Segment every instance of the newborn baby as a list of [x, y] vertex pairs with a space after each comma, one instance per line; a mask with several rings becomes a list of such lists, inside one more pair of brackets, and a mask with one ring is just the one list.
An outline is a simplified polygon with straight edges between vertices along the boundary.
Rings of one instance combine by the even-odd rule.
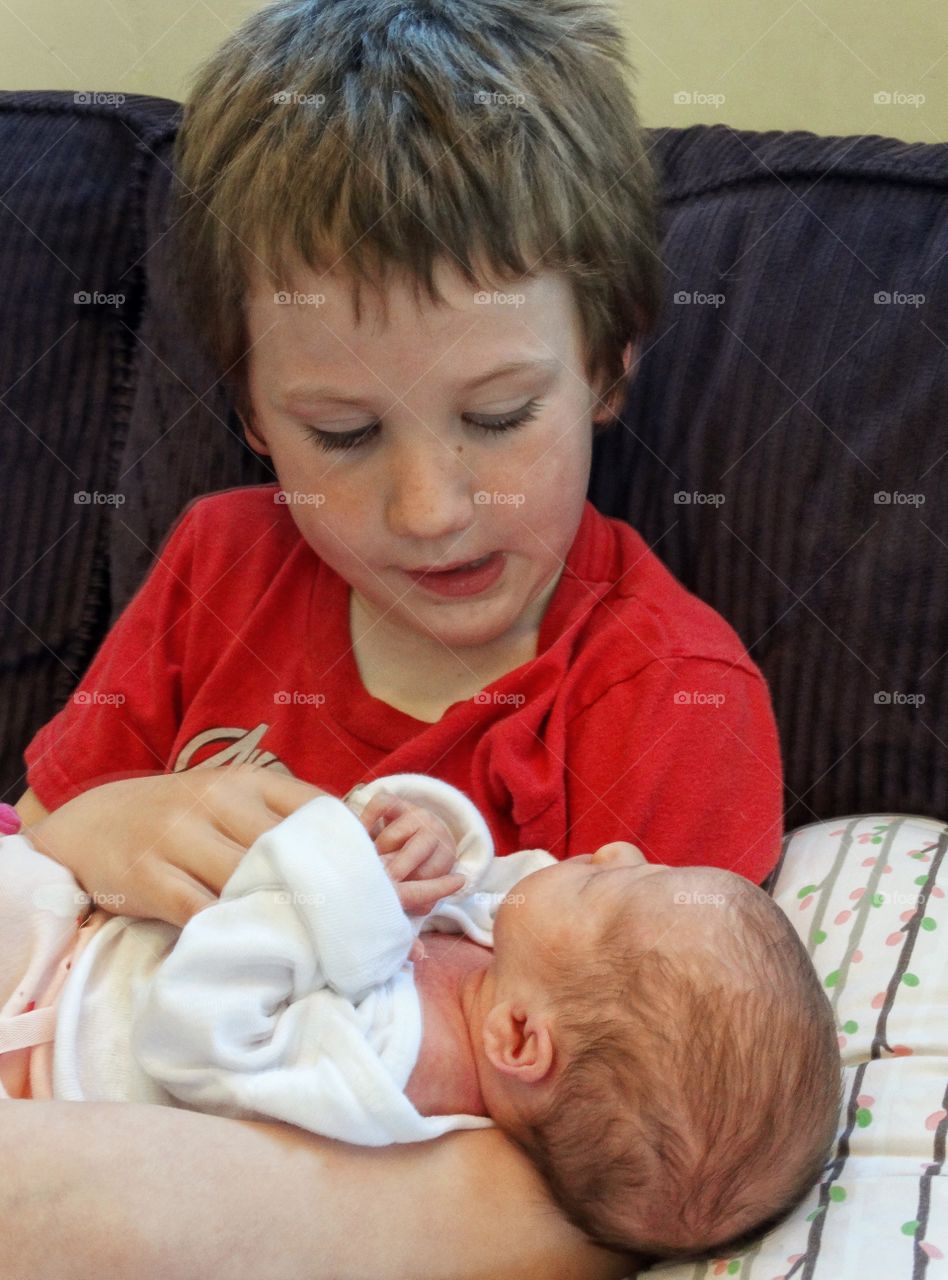
[[[713, 1250], [777, 1223], [816, 1182], [839, 1118], [840, 1068], [832, 1012], [798, 937], [771, 898], [743, 878], [717, 869], [650, 866], [634, 846], [619, 842], [560, 863], [536, 849], [495, 860], [487, 826], [468, 798], [448, 784], [418, 775], [393, 775], [350, 793], [352, 812], [332, 797], [318, 797], [259, 839], [236, 869], [217, 903], [196, 915], [181, 933], [163, 922], [112, 919], [85, 948], [65, 982], [56, 1030], [52, 1096], [139, 1099], [258, 1118], [273, 1116], [346, 1141], [418, 1141], [454, 1129], [500, 1125], [530, 1156], [569, 1218], [599, 1244], [623, 1251], [675, 1258]], [[423, 915], [409, 918], [368, 834], [355, 818], [382, 789], [435, 813], [451, 833], [468, 884]]]

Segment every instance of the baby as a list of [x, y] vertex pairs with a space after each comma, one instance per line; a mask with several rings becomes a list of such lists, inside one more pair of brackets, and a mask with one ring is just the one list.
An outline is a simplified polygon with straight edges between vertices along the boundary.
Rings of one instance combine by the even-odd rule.
[[[719, 868], [651, 866], [634, 846], [621, 841], [559, 863], [539, 849], [495, 859], [487, 825], [467, 796], [437, 779], [405, 774], [378, 779], [341, 800], [319, 796], [254, 842], [216, 902], [179, 930], [165, 923], [113, 917], [71, 958], [58, 1003], [55, 1050], [44, 1042], [53, 1096], [162, 1102], [253, 1118], [275, 1117], [339, 1139], [372, 1144], [423, 1140], [454, 1129], [499, 1125], [528, 1154], [573, 1222], [599, 1244], [622, 1251], [671, 1258], [720, 1252], [779, 1222], [816, 1182], [838, 1126], [840, 1071], [833, 1016], [804, 948], [779, 908], [755, 885]], [[369, 833], [386, 794], [408, 847], [413, 831], [441, 832], [468, 883], [411, 919], [400, 906], [408, 889], [390, 878]]]

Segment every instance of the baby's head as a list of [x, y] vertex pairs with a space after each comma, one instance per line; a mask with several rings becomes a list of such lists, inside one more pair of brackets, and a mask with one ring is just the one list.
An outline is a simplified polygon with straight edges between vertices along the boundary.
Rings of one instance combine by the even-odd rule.
[[640, 1255], [681, 1259], [733, 1250], [782, 1221], [817, 1181], [835, 1137], [841, 1098], [841, 1074], [834, 1017], [815, 970], [788, 919], [764, 891], [738, 875], [714, 867], [669, 868], [648, 864], [635, 846], [617, 843], [537, 872], [518, 883], [495, 917], [494, 959], [478, 1026], [472, 1026], [484, 1100], [492, 1116], [529, 1155], [570, 1220], [600, 1245]]

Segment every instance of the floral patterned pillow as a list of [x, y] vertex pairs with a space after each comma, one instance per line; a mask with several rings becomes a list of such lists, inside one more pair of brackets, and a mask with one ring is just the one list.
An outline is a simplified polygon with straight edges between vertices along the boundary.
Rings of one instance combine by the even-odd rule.
[[948, 845], [948, 824], [917, 816], [863, 815], [810, 824], [786, 835], [781, 861], [768, 886], [806, 944], [836, 1012], [846, 1088], [835, 1151], [821, 1181], [788, 1219], [746, 1252], [698, 1264], [658, 1263], [647, 1273], [665, 1280], [710, 1280], [718, 1276], [752, 1280], [910, 1280], [948, 1276], [948, 1180], [944, 1167], [948, 1114], [948, 877], [943, 868]]

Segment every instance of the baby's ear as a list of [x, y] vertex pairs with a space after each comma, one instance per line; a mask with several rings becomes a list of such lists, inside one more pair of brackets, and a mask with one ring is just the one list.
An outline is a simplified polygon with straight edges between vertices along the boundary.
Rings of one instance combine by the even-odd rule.
[[495, 1070], [524, 1085], [539, 1084], [552, 1072], [555, 1054], [552, 1035], [546, 1014], [538, 1011], [530, 1013], [522, 1003], [503, 1001], [493, 1006], [484, 1021], [483, 1036], [486, 1056]]

